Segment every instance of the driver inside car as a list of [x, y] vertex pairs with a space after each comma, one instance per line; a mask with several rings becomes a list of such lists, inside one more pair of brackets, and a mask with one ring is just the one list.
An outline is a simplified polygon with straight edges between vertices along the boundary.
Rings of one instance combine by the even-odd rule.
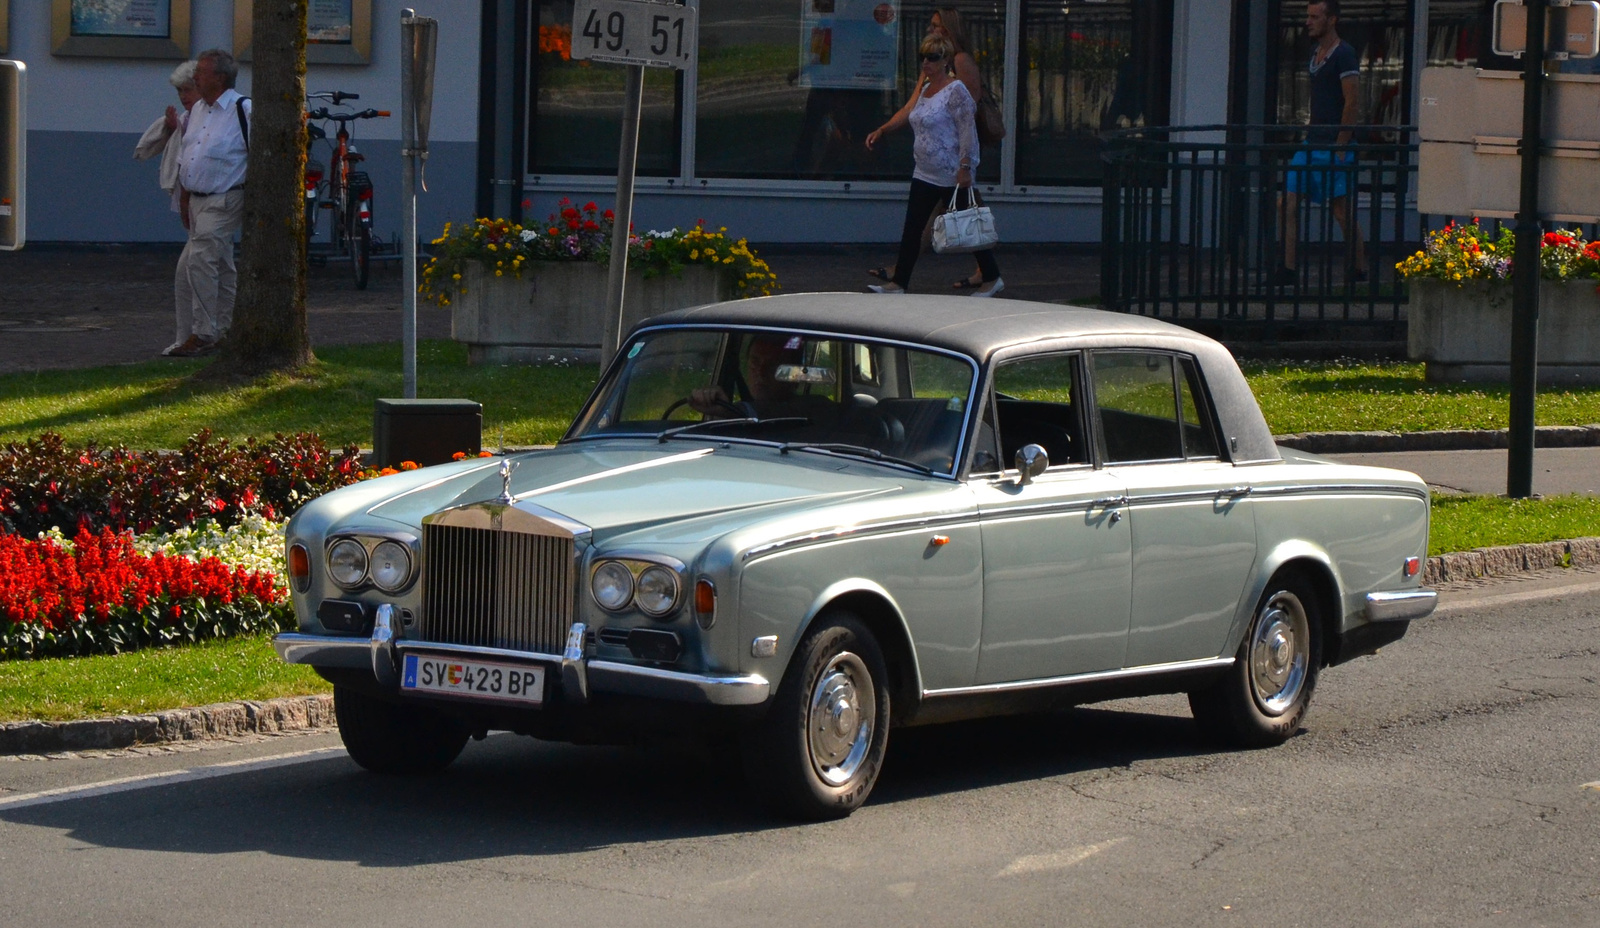
[[797, 395], [796, 384], [778, 380], [779, 366], [799, 364], [801, 357], [799, 336], [761, 335], [751, 339], [745, 358], [742, 382], [736, 390], [744, 397], [744, 402], [734, 402], [720, 384], [693, 389], [690, 396], [690, 407], [708, 417], [740, 417], [771, 418], [781, 416], [803, 415], [812, 404], [804, 402], [810, 398]]

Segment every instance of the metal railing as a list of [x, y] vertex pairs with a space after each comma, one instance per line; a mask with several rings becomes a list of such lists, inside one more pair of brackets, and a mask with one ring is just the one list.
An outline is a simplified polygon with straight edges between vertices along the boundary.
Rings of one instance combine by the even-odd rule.
[[1217, 125], [1145, 128], [1107, 134], [1102, 239], [1102, 300], [1106, 308], [1197, 324], [1224, 337], [1275, 340], [1403, 340], [1406, 290], [1394, 264], [1415, 251], [1423, 233], [1414, 202], [1417, 145], [1411, 127], [1362, 129], [1358, 142], [1335, 151], [1304, 141], [1305, 127]]

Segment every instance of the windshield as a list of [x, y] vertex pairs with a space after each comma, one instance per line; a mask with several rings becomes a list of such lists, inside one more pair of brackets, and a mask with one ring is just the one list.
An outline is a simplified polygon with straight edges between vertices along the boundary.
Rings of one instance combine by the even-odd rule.
[[567, 441], [609, 436], [651, 436], [666, 440], [737, 440], [776, 443], [787, 451], [812, 450], [903, 464], [941, 474], [953, 473], [974, 384], [975, 368], [965, 357], [836, 336], [762, 330], [666, 329], [639, 334], [624, 347], [624, 362], [600, 388], [593, 403], [569, 433]]

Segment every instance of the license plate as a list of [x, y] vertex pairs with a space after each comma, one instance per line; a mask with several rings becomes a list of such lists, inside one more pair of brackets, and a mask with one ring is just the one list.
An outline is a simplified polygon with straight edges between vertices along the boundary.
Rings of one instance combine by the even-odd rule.
[[401, 688], [408, 691], [454, 696], [496, 700], [538, 705], [543, 701], [545, 668], [539, 666], [459, 660], [412, 653], [404, 656]]

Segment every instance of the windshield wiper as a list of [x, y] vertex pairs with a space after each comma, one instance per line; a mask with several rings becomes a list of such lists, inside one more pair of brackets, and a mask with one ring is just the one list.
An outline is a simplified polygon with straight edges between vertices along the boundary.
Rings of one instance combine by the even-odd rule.
[[658, 433], [657, 438], [660, 443], [664, 443], [671, 437], [694, 430], [712, 426], [746, 426], [780, 424], [794, 424], [805, 425], [810, 424], [810, 419], [805, 417], [777, 417], [764, 419], [756, 417], [738, 417], [706, 420], [668, 429]]
[[905, 459], [885, 454], [873, 448], [854, 444], [833, 442], [821, 443], [789, 442], [779, 447], [780, 453], [787, 453], [792, 450], [819, 451], [859, 457], [901, 465], [931, 475], [933, 471], [924, 465]]

